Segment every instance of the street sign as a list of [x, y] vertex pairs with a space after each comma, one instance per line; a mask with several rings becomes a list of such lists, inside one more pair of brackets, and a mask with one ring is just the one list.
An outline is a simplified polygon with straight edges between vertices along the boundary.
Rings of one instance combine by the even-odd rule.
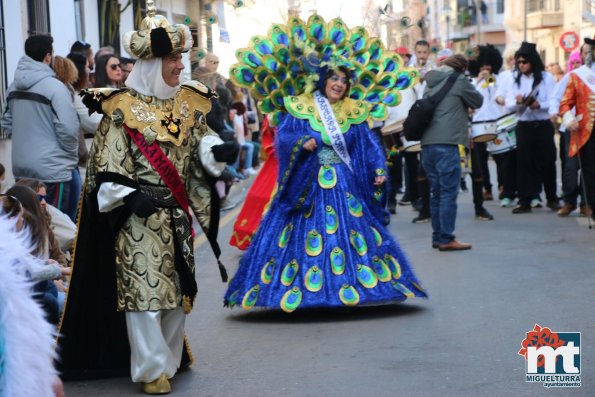
[[580, 41], [578, 34], [574, 32], [570, 31], [571, 32], [566, 32], [561, 35], [560, 40], [560, 45], [564, 51], [568, 52], [572, 52], [575, 49], [579, 47]]

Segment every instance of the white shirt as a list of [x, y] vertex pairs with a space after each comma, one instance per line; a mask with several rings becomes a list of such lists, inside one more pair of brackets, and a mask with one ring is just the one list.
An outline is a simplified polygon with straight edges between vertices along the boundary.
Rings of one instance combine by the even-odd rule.
[[500, 97], [505, 98], [510, 86], [514, 80], [514, 75], [512, 70], [507, 70], [500, 72], [497, 76], [497, 82], [496, 97]]
[[473, 113], [473, 122], [484, 121], [489, 121], [497, 119], [503, 115], [504, 111], [503, 107], [497, 104], [495, 100], [497, 96], [499, 80], [500, 80], [499, 76], [496, 76], [496, 82], [492, 85], [484, 86], [486, 82], [485, 80], [478, 82], [476, 78], [473, 84], [475, 88], [484, 98], [482, 106]]
[[563, 96], [569, 82], [570, 73], [566, 73], [556, 84], [550, 100], [549, 113], [551, 115], [558, 114], [561, 100]]
[[534, 79], [533, 74], [527, 76], [523, 74], [520, 77], [520, 85], [513, 80], [509, 90], [507, 91], [505, 105], [508, 110], [519, 113], [519, 121], [537, 121], [549, 119], [549, 112], [550, 100], [553, 94], [556, 82], [552, 75], [548, 72], [543, 72], [543, 79], [537, 88], [536, 99], [539, 104], [539, 108], [534, 110], [529, 107], [524, 107], [521, 105], [517, 105], [516, 100], [517, 95], [528, 96], [531, 92]]

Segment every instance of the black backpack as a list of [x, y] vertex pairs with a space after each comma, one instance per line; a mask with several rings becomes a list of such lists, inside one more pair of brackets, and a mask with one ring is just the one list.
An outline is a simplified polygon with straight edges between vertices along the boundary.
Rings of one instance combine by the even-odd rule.
[[453, 72], [444, 85], [435, 95], [416, 100], [408, 113], [408, 115], [403, 125], [403, 134], [408, 141], [420, 141], [425, 131], [428, 127], [432, 120], [434, 111], [437, 106], [444, 98], [454, 84], [459, 75], [457, 72]]

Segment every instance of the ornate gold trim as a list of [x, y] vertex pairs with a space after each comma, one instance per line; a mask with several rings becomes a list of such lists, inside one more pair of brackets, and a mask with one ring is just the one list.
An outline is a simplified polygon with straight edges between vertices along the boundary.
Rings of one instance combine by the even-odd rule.
[[[323, 140], [326, 144], [331, 145], [331, 141], [326, 132], [313, 98], [312, 94], [301, 94], [303, 95], [284, 97], [285, 106], [289, 113], [298, 118], [308, 120], [312, 128], [316, 131], [320, 132]], [[367, 119], [369, 115], [368, 105], [363, 101], [346, 98], [331, 105], [338, 124], [344, 134], [352, 125], [361, 123]]]

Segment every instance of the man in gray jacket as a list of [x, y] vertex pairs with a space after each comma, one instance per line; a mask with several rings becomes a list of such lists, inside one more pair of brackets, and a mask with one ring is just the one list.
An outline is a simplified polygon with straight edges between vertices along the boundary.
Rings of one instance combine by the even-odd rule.
[[56, 78], [51, 66], [53, 54], [53, 38], [48, 35], [32, 35], [25, 41], [25, 55], [19, 61], [15, 75], [14, 81], [8, 89], [7, 104], [0, 124], [12, 138], [12, 166], [15, 179], [27, 178], [41, 180], [47, 187], [47, 202], [71, 216], [76, 213], [77, 203], [69, 203], [69, 190], [73, 172], [78, 163], [78, 137], [79, 121], [73, 105], [71, 96], [66, 86]]
[[431, 215], [433, 232], [432, 241], [432, 246], [443, 251], [449, 251], [470, 249], [471, 245], [458, 242], [455, 238], [454, 232], [457, 208], [457, 198], [461, 176], [460, 156], [458, 145], [467, 145], [468, 141], [469, 117], [468, 108], [475, 109], [481, 107], [484, 99], [463, 74], [468, 65], [465, 56], [458, 54], [449, 57], [442, 62], [440, 67], [427, 73], [425, 77], [428, 88], [424, 96], [435, 95], [442, 87], [453, 72], [460, 74], [450, 90], [441, 102], [436, 106], [431, 123], [425, 131], [421, 141], [422, 147], [422, 164], [430, 182], [431, 190]]

